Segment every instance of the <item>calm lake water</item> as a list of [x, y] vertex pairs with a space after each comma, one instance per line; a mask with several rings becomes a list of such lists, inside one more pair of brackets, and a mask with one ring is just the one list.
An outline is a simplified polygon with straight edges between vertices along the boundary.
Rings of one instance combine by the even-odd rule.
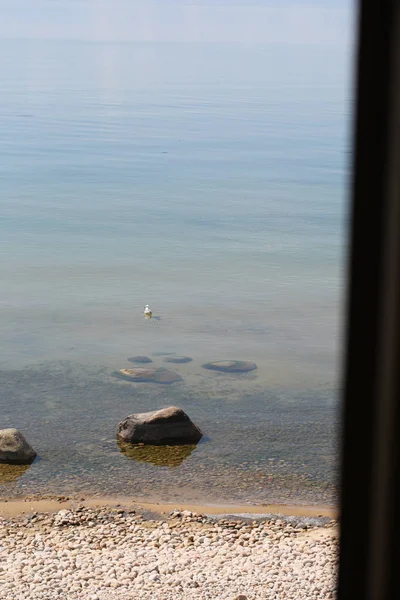
[[[0, 256], [0, 427], [19, 427], [41, 456], [29, 469], [0, 467], [0, 496], [36, 493], [109, 493], [166, 499], [265, 502], [273, 501], [330, 502], [335, 500], [336, 452], [341, 346], [341, 322], [346, 233], [348, 146], [350, 118], [350, 51], [332, 47], [189, 44], [121, 44], [1, 41], [0, 181], [1, 185]], [[170, 449], [168, 457], [150, 452], [126, 456], [114, 442], [117, 423], [129, 413], [172, 404], [182, 406], [206, 434], [197, 448]], [[130, 366], [127, 356], [149, 355], [156, 366], [165, 366], [163, 351], [193, 357], [192, 363], [171, 366], [184, 380], [168, 386], [118, 381], [112, 371]], [[223, 359], [254, 360], [258, 369], [246, 375], [219, 374], [202, 368], [203, 362]], [[142, 307], [148, 302], [157, 318], [145, 320]]]

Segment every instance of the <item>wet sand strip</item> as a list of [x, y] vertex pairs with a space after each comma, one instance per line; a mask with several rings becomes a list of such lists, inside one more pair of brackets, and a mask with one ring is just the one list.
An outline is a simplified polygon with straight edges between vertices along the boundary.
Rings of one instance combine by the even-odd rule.
[[324, 517], [336, 519], [338, 515], [338, 508], [331, 506], [317, 506], [272, 504], [250, 505], [225, 505], [187, 504], [178, 502], [145, 502], [126, 497], [119, 498], [97, 497], [95, 498], [87, 498], [59, 500], [55, 499], [24, 499], [0, 501], [0, 516], [7, 517], [13, 517], [35, 513], [53, 513], [63, 509], [74, 508], [78, 506], [91, 507], [120, 507], [153, 512], [160, 514], [170, 513], [173, 509], [188, 510], [199, 514], [220, 515], [233, 515], [237, 514], [262, 515], [277, 514], [287, 516], [312, 517]]

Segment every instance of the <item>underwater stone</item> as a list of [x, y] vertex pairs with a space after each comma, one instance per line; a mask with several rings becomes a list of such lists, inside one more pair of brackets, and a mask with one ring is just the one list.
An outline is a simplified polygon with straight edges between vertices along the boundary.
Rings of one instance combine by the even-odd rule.
[[170, 384], [175, 382], [182, 381], [182, 377], [176, 373], [165, 369], [148, 367], [150, 368], [136, 368], [121, 369], [119, 372], [114, 372], [113, 375], [122, 379], [134, 382], [166, 384]]
[[185, 459], [189, 457], [196, 448], [196, 444], [166, 445], [141, 445], [117, 441], [118, 446], [121, 452], [129, 459], [133, 459], [139, 462], [149, 463], [155, 466], [166, 467], [178, 467]]
[[148, 363], [152, 363], [152, 359], [146, 356], [133, 356], [135, 357], [130, 357], [127, 359], [129, 362], [136, 363], [144, 363], [142, 364]]
[[183, 356], [169, 356], [164, 359], [164, 362], [179, 364], [188, 363], [192, 361], [193, 360], [191, 357]]
[[117, 439], [123, 442], [136, 443], [141, 443], [153, 445], [194, 444], [200, 440], [203, 434], [200, 430], [191, 420], [188, 416], [181, 408], [170, 406], [170, 407], [146, 413], [138, 413], [130, 415], [125, 419], [119, 423], [117, 431]]
[[217, 371], [227, 373], [242, 373], [251, 371], [257, 369], [257, 367], [255, 363], [247, 361], [227, 360], [225, 361], [216, 361], [203, 364], [202, 367], [205, 369]]
[[17, 481], [21, 477], [22, 477], [31, 466], [28, 464], [19, 464], [1, 463], [0, 461], [0, 485], [2, 485]]

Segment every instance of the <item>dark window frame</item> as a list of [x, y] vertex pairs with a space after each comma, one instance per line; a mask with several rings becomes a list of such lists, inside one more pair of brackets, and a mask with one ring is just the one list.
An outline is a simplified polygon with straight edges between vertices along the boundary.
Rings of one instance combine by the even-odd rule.
[[358, 44], [354, 138], [350, 254], [348, 270], [348, 293], [342, 441], [341, 502], [340, 510], [341, 530], [338, 599], [344, 600], [400, 598], [400, 525], [396, 509], [400, 509], [400, 209], [400, 0], [359, 0]]

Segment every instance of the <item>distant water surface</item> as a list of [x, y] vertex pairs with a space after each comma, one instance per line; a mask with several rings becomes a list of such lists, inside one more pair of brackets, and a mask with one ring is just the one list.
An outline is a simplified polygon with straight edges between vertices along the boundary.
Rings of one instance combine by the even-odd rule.
[[[14, 482], [0, 475], [0, 494], [68, 490], [69, 486], [96, 491], [109, 484], [113, 491], [138, 493], [135, 477], [147, 481], [144, 494], [186, 498], [210, 494], [219, 497], [218, 486], [202, 475], [213, 467], [217, 481], [226, 481], [223, 494], [230, 499], [327, 501], [334, 497], [336, 416], [340, 359], [341, 304], [343, 292], [349, 111], [349, 52], [338, 48], [194, 44], [120, 44], [1, 41], [0, 181], [1, 185], [0, 254], [0, 397], [1, 425], [20, 427], [42, 457]], [[130, 412], [180, 403], [208, 436], [181, 464], [170, 468], [130, 459], [119, 452], [114, 440], [116, 423]], [[185, 380], [162, 389], [150, 384], [121, 383], [110, 376], [114, 370], [129, 366], [127, 356], [169, 352], [193, 357], [191, 364], [171, 365]], [[240, 359], [255, 361], [259, 369], [245, 376], [227, 376], [205, 371], [201, 366], [206, 360]], [[144, 304], [149, 302], [157, 319], [143, 319]], [[182, 483], [191, 473], [191, 493]], [[242, 496], [237, 481], [247, 481]], [[152, 357], [162, 367], [163, 357]]]

